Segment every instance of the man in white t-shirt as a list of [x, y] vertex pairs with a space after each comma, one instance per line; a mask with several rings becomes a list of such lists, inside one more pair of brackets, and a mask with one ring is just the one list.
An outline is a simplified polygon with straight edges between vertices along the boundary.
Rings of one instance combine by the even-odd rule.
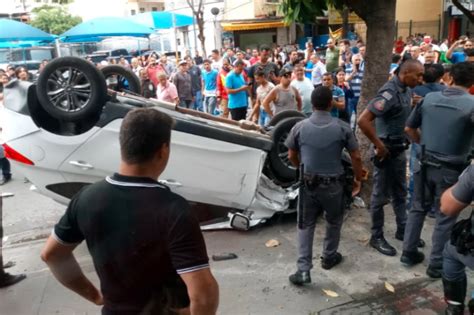
[[312, 83], [314, 87], [316, 87], [322, 85], [322, 79], [323, 75], [327, 72], [325, 64], [320, 60], [320, 58], [317, 54], [313, 54], [311, 57], [311, 62], [313, 63], [312, 74]]
[[305, 115], [309, 117], [312, 113], [311, 94], [314, 89], [313, 85], [309, 79], [305, 77], [305, 73], [304, 69], [301, 65], [297, 65], [294, 70], [296, 78], [291, 82], [291, 86], [297, 89], [302, 99], [302, 111]]

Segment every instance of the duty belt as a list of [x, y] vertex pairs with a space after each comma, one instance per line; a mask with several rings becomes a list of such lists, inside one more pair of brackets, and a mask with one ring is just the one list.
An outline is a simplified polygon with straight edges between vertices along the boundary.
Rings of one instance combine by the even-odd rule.
[[421, 161], [424, 165], [433, 167], [438, 169], [443, 168], [447, 168], [453, 170], [455, 170], [461, 172], [469, 165], [468, 163], [460, 164], [456, 164], [443, 161], [440, 160], [432, 156], [428, 155]]
[[341, 182], [345, 179], [345, 175], [329, 176], [314, 175], [308, 174], [304, 174], [303, 178], [306, 185], [311, 187], [315, 187], [322, 184], [327, 185], [337, 182]]

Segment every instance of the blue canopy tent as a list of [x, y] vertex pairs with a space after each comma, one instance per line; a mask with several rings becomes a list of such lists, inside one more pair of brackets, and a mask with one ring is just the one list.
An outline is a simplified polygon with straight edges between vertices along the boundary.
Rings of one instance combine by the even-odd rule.
[[28, 41], [44, 41], [51, 42], [55, 40], [56, 37], [41, 30], [24, 23], [12, 20], [6, 19], [0, 19], [0, 42]]
[[103, 17], [99, 18], [95, 18], [77, 25], [59, 36], [62, 42], [79, 42], [96, 41], [101, 37], [125, 36], [146, 37], [150, 35], [153, 31], [151, 28], [125, 18], [109, 17]]
[[[191, 25], [195, 24], [194, 23], [193, 17], [187, 16], [188, 15], [176, 14], [171, 12], [163, 11], [155, 11], [151, 12], [143, 13], [130, 17], [130, 19], [141, 24], [145, 25], [154, 29], [170, 29], [174, 27], [181, 27]], [[175, 20], [175, 25], [173, 22], [173, 15]]]

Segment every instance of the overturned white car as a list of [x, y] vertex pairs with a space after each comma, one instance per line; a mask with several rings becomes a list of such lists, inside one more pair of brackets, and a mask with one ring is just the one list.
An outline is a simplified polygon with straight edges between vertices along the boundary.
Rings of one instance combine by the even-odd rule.
[[[284, 141], [293, 125], [305, 117], [301, 114], [293, 111], [283, 112], [275, 116], [268, 131], [250, 123], [243, 122], [239, 123], [191, 110], [179, 108], [171, 104], [143, 98], [138, 96], [140, 85], [137, 77], [130, 71], [119, 66], [110, 66], [98, 71], [93, 64], [76, 57], [56, 58], [44, 68], [36, 84], [22, 81], [12, 81], [4, 89], [4, 121], [3, 135], [6, 155], [25, 176], [35, 185], [39, 192], [65, 204], [83, 186], [102, 179], [118, 170], [120, 159], [118, 135], [123, 117], [135, 107], [151, 107], [168, 114], [175, 119], [176, 124], [172, 133], [170, 162], [160, 181], [193, 203], [225, 207], [230, 213], [227, 221], [204, 226], [210, 228], [232, 227], [246, 229], [280, 212], [288, 211], [291, 200], [297, 198], [297, 170], [289, 164]], [[349, 159], [343, 163], [350, 169]]]

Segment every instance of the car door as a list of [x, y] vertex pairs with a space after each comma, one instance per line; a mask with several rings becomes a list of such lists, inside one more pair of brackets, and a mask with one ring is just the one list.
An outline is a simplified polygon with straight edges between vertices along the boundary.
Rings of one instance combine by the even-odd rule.
[[[266, 153], [258, 149], [201, 136], [197, 136], [191, 133], [173, 130], [172, 134], [170, 158], [167, 167], [160, 180], [174, 191], [191, 201], [241, 209], [247, 208], [252, 202]], [[61, 166], [60, 171], [67, 180], [73, 182], [95, 182], [119, 170], [120, 159], [119, 134], [120, 125], [122, 120], [118, 119], [105, 126], [67, 158]]]

